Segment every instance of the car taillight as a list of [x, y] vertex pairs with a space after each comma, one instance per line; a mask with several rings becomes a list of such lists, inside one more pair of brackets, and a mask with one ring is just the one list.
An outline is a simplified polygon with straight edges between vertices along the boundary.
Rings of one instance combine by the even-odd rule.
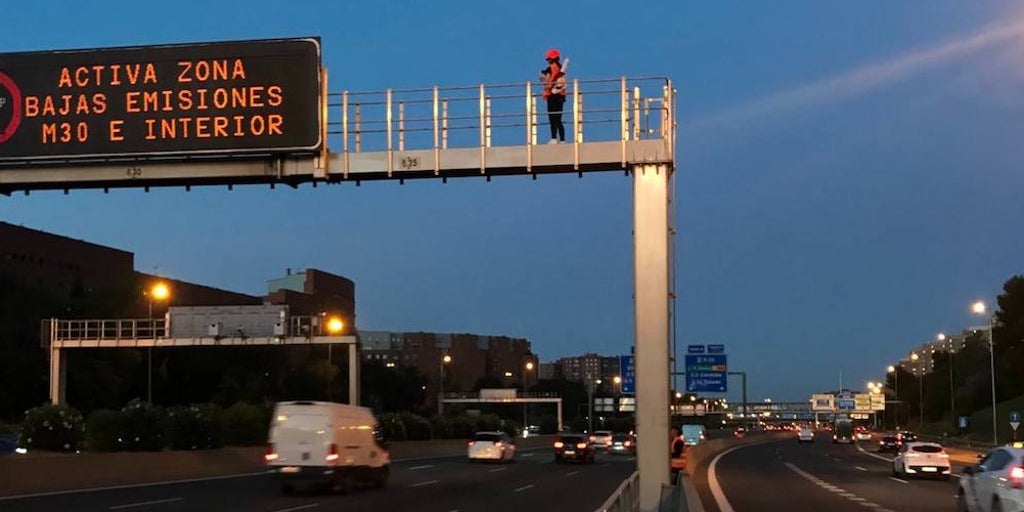
[[1009, 478], [1011, 486], [1015, 489], [1021, 489], [1024, 485], [1024, 467], [1017, 466], [1012, 468], [1009, 474]]
[[949, 458], [949, 455], [946, 453], [941, 453], [938, 455], [940, 458], [947, 459]]
[[591, 442], [595, 442], [596, 440], [596, 436], [589, 436], [590, 443]]
[[555, 448], [559, 449], [564, 447], [564, 443], [560, 441], [556, 441], [554, 444], [554, 448]]
[[501, 441], [494, 441], [494, 446], [498, 447], [502, 447], [503, 446], [503, 442]]
[[338, 450], [337, 444], [332, 443], [329, 447], [328, 452], [325, 458], [327, 462], [332, 462], [338, 460], [340, 456]]
[[625, 447], [627, 447], [631, 446], [631, 442], [627, 440], [623, 443]]
[[278, 455], [275, 450], [274, 443], [269, 443], [264, 454], [264, 458], [266, 462], [270, 462], [278, 459]]
[[471, 441], [473, 440], [469, 441], [468, 442], [468, 446], [473, 446], [475, 443], [475, 441]]
[[578, 449], [586, 449], [587, 447], [587, 443], [579, 443], [576, 445]]

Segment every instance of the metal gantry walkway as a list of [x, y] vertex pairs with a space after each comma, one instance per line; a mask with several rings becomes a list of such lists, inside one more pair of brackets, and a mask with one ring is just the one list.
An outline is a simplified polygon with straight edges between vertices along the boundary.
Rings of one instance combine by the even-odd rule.
[[356, 404], [359, 396], [358, 369], [359, 360], [357, 338], [353, 336], [329, 334], [318, 316], [289, 316], [283, 323], [281, 331], [270, 335], [264, 333], [248, 336], [241, 333], [231, 333], [215, 336], [176, 338], [171, 336], [168, 318], [140, 319], [47, 319], [42, 322], [42, 345], [49, 353], [50, 361], [49, 384], [50, 401], [55, 404], [65, 403], [67, 366], [63, 351], [73, 349], [108, 348], [161, 348], [184, 347], [326, 345], [348, 345], [349, 375], [357, 377], [349, 379], [349, 403]]
[[218, 159], [195, 157], [187, 160], [131, 159], [97, 161], [70, 167], [60, 165], [4, 168], [0, 175], [0, 194], [31, 190], [179, 186], [263, 184], [297, 186], [304, 183], [336, 182], [393, 179], [475, 177], [606, 171], [630, 171], [637, 165], [657, 164], [673, 166], [675, 150], [675, 92], [669, 79], [648, 77], [572, 81], [563, 114], [567, 140], [565, 144], [548, 144], [548, 121], [538, 83], [438, 87], [361, 92], [342, 91], [325, 94], [324, 151], [318, 155], [279, 157], [273, 156]]

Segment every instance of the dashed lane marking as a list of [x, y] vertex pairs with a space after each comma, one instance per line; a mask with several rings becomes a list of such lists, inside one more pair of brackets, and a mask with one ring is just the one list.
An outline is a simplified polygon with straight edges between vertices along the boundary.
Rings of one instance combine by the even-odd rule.
[[863, 467], [859, 466], [855, 466], [856, 469], [861, 471], [865, 471], [865, 472], [869, 471], [869, 470]]
[[908, 484], [909, 482], [905, 480], [900, 479], [895, 477], [890, 477], [890, 479], [904, 484]]
[[436, 480], [431, 480], [422, 482], [410, 485], [410, 487], [419, 487], [429, 485], [436, 484], [440, 481]]
[[519, 492], [527, 490], [535, 486], [532, 484], [528, 484], [528, 485], [515, 489], [514, 492]]
[[575, 475], [579, 473], [579, 471], [573, 471], [566, 474], [567, 477]]
[[489, 470], [490, 473], [495, 473], [497, 472], [504, 471], [508, 468], [497, 468]]
[[867, 451], [858, 443], [856, 445], [858, 451], [866, 455], [874, 458], [880, 460], [891, 463], [893, 460], [892, 458], [888, 458], [877, 454], [871, 453]]
[[432, 465], [420, 465], [418, 466], [414, 466], [407, 469], [411, 470], [417, 470], [430, 468], [435, 467]]
[[852, 502], [857, 503], [867, 508], [870, 508], [876, 512], [894, 512], [892, 510], [864, 499], [851, 492], [829, 483], [803, 470], [788, 462], [784, 464], [791, 470], [800, 476], [820, 487], [836, 494]]
[[176, 502], [184, 500], [181, 498], [170, 498], [168, 499], [154, 500], [150, 501], [133, 503], [109, 507], [109, 510], [119, 510], [152, 505]]
[[310, 504], [283, 509], [276, 510], [271, 512], [294, 512], [308, 509], [318, 507], [319, 503]]

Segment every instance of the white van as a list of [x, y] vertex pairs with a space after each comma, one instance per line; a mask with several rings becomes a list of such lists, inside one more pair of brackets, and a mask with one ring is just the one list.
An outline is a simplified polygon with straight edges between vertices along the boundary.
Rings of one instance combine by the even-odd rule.
[[389, 473], [390, 455], [378, 423], [371, 410], [366, 408], [327, 402], [294, 401], [277, 403], [271, 421], [267, 451], [264, 458], [269, 468], [280, 476], [283, 492], [290, 493], [300, 484], [328, 484], [332, 489], [346, 492], [356, 485], [386, 486]]

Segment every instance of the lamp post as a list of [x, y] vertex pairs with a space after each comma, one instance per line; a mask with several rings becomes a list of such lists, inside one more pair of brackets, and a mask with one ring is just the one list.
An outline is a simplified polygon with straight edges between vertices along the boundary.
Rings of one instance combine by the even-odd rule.
[[[527, 384], [529, 377], [529, 373], [535, 369], [535, 365], [532, 360], [528, 360], [524, 365], [523, 379], [523, 391], [526, 392], [528, 388]], [[529, 402], [524, 402], [523, 407], [523, 428], [526, 429], [529, 427], [528, 422], [528, 412]]]
[[[153, 319], [153, 304], [154, 300], [158, 300], [163, 301], [168, 299], [170, 295], [170, 291], [168, 285], [162, 282], [156, 282], [149, 290], [143, 293], [148, 297], [148, 313], [150, 332], [155, 344], [156, 332]], [[152, 354], [153, 346], [147, 348], [147, 401], [152, 404]]]
[[[988, 322], [988, 327], [990, 355], [991, 395], [992, 393], [992, 412], [993, 444], [998, 444], [997, 425], [996, 394], [994, 366], [994, 352], [993, 317], [989, 315]], [[981, 301], [977, 301], [972, 306], [973, 313], [980, 315], [986, 315], [986, 307], [985, 303]]]
[[894, 424], [895, 430], [899, 431], [899, 419], [898, 408], [899, 404], [898, 379], [899, 372], [895, 366], [890, 365], [887, 370], [888, 373], [892, 373], [894, 377], [894, 392], [895, 396], [894, 405]]
[[444, 366], [452, 361], [451, 355], [445, 354], [439, 361], [439, 384], [438, 407], [438, 415], [439, 417], [443, 416], [444, 379]]
[[587, 379], [588, 385], [588, 434], [593, 434], [593, 397], [595, 385], [600, 385], [603, 381], [600, 379], [593, 380], [588, 373]]
[[[954, 426], [955, 429], [958, 426], [955, 408], [955, 393], [953, 367], [953, 352], [951, 344], [946, 351], [947, 355], [947, 359], [950, 389], [950, 399], [951, 415]], [[938, 341], [947, 341], [947, 336], [943, 333], [939, 333], [936, 337]]]
[[[329, 335], [334, 336], [340, 335], [344, 328], [344, 322], [338, 317], [330, 317], [326, 323], [326, 329]], [[328, 356], [328, 362], [329, 366], [333, 365], [333, 343], [329, 343], [327, 346]], [[329, 381], [327, 383], [327, 401], [333, 401], [333, 382]], [[356, 375], [350, 375], [348, 379], [355, 379]]]
[[[924, 373], [919, 365], [915, 365], [915, 375], [917, 378], [919, 385], [919, 421], [920, 427], [923, 427], [923, 383]], [[911, 354], [911, 361], [916, 363], [919, 359], [919, 355], [915, 352]]]

